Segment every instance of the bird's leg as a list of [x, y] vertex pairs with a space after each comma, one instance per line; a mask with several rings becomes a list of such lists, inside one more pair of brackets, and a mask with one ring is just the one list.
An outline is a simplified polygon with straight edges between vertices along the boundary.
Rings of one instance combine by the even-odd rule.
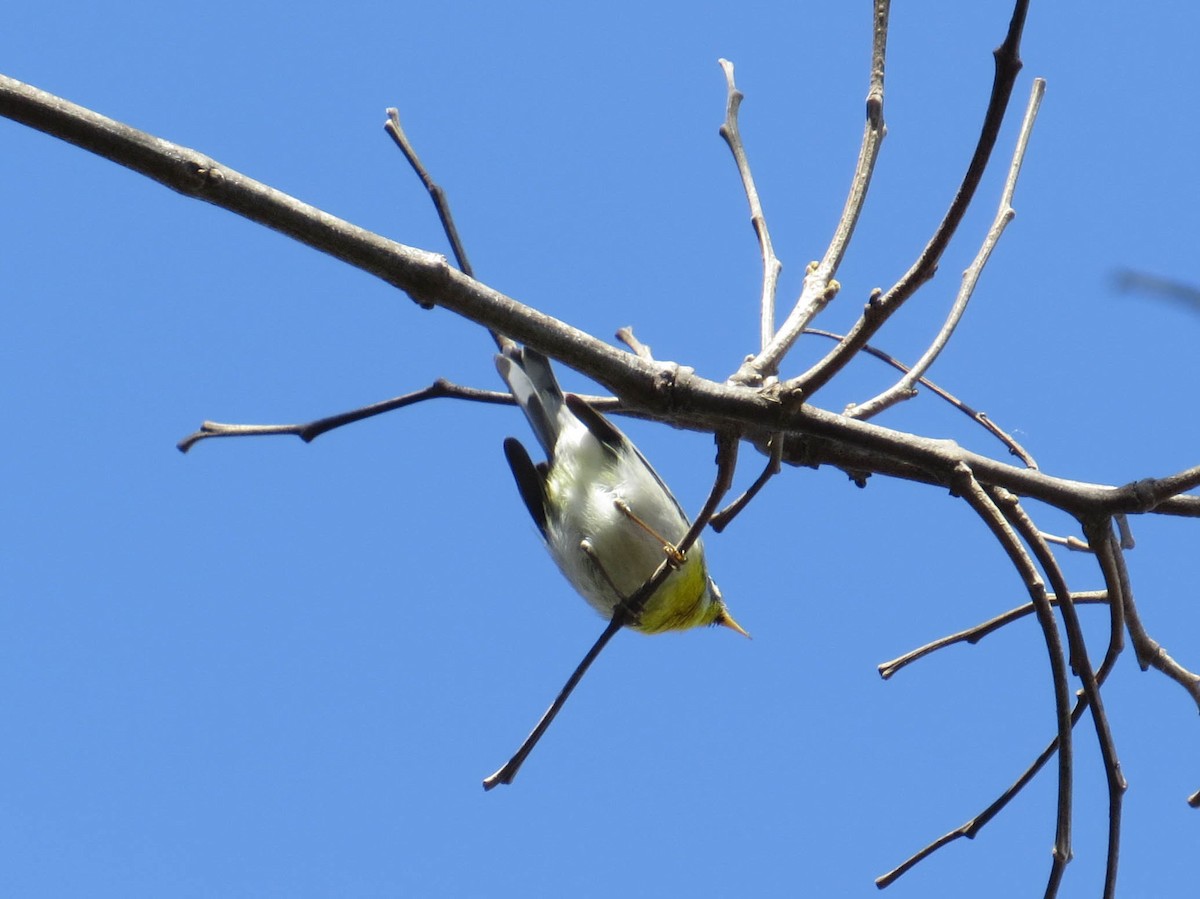
[[617, 497], [612, 500], [616, 508], [632, 522], [657, 541], [662, 547], [663, 551], [673, 568], [677, 569], [682, 566], [685, 560], [684, 554], [670, 541], [666, 539], [652, 527], [635, 514], [629, 506], [623, 499]]

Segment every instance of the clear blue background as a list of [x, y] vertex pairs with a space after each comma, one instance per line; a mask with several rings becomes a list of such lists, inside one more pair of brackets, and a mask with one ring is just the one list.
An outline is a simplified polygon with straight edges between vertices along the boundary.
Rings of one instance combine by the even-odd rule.
[[[270, 232], [25, 128], [0, 120], [0, 374], [4, 411], [0, 537], [0, 889], [5, 896], [876, 896], [871, 879], [987, 804], [1045, 743], [1054, 721], [1043, 638], [1028, 619], [972, 648], [955, 647], [881, 683], [875, 664], [1023, 602], [1022, 585], [968, 508], [942, 491], [876, 477], [861, 491], [835, 470], [790, 470], [725, 534], [708, 540], [715, 575], [753, 642], [717, 631], [616, 639], [513, 785], [485, 795], [478, 782], [507, 759], [601, 627], [541, 549], [501, 456], [502, 437], [529, 434], [514, 410], [442, 401], [301, 443], [291, 438], [211, 442], [182, 457], [173, 444], [203, 421], [302, 421], [449, 379], [498, 388], [487, 335], [446, 311], [425, 312], [385, 285]], [[820, 256], [839, 212], [861, 133], [870, 37], [869, 4], [230, 3], [92, 5], [49, 1], [10, 5], [0, 37], [0, 70], [214, 158], [333, 213], [416, 247], [445, 249], [426, 197], [380, 127], [393, 104], [448, 193], [479, 276], [513, 296], [603, 337], [630, 323], [657, 354], [723, 379], [757, 343], [758, 256], [736, 174], [717, 133], [726, 100], [718, 56], [737, 62], [746, 139], [784, 269], [781, 305], [794, 298], [806, 261]], [[879, 337], [880, 346], [911, 360], [934, 332], [989, 221], [1033, 76], [1050, 81], [1009, 229], [935, 378], [1014, 432], [1052, 474], [1113, 484], [1200, 462], [1195, 399], [1200, 314], [1111, 289], [1112, 271], [1127, 266], [1196, 282], [1198, 126], [1190, 104], [1200, 10], [1177, 1], [1133, 17], [1115, 5], [1034, 4], [1023, 51], [1025, 62], [994, 169], [940, 274]], [[893, 16], [884, 146], [871, 199], [824, 326], [845, 329], [871, 288], [890, 285], [913, 260], [950, 199], [975, 138], [1009, 11], [1004, 3], [900, 3]], [[1194, 896], [1200, 818], [1183, 800], [1200, 785], [1197, 709], [1174, 683], [1139, 671], [1127, 653], [1105, 692], [1127, 778], [1122, 897]], [[974, 842], [954, 844], [902, 879], [888, 895], [1040, 896], [1053, 836], [1054, 777], [1048, 771]], [[1130, 563], [1146, 625], [1186, 664], [1200, 666], [1197, 522], [1141, 518]], [[1062, 896], [1096, 896], [1102, 876], [1106, 803], [1092, 730], [1079, 726], [1074, 858]], [[712, 474], [709, 439], [632, 422], [626, 426], [689, 508], [699, 507]], [[1003, 448], [926, 394], [879, 420], [999, 455]], [[891, 371], [864, 361], [819, 397], [832, 410], [889, 384]], [[1076, 589], [1101, 586], [1088, 558], [1066, 559]], [[1071, 521], [1033, 505], [1047, 531], [1071, 533]], [[1084, 609], [1096, 648], [1103, 648], [1105, 612]], [[789, 364], [793, 373], [827, 347], [806, 342]], [[747, 453], [741, 484], [760, 464]]]

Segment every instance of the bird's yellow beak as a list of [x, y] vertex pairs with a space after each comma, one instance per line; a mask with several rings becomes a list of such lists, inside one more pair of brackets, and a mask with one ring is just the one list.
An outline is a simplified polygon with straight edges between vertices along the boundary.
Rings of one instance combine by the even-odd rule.
[[729, 614], [727, 610], [723, 610], [713, 623], [733, 630], [749, 639], [752, 639], [749, 633], [737, 623], [735, 619]]

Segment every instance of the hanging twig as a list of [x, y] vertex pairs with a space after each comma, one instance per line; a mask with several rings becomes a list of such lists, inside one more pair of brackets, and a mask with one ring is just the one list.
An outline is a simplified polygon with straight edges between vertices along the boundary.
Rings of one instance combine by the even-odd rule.
[[[1113, 541], [1104, 535], [1109, 524], [1105, 521], [1085, 524], [1085, 529], [1100, 565], [1104, 579], [1111, 619], [1109, 645], [1104, 658], [1096, 673], [1096, 684], [1101, 687], [1114, 668], [1122, 647], [1124, 598], [1130, 587], [1122, 563], [1113, 555]], [[933, 841], [896, 868], [875, 881], [882, 889], [938, 849], [961, 837], [974, 838], [1033, 778], [1057, 751], [1059, 746], [1059, 737], [1055, 736], [1038, 756], [1017, 779], [988, 806], [967, 822]], [[1078, 722], [1088, 706], [1086, 695], [1080, 693], [1071, 714], [1071, 727]]]
[[1061, 569], [1047, 543], [1041, 538], [1039, 529], [1023, 509], [1015, 496], [1001, 489], [991, 488], [989, 492], [1006, 517], [1032, 550], [1055, 592], [1065, 597], [1061, 610], [1069, 645], [1071, 667], [1083, 684], [1083, 693], [1089, 705], [1106, 774], [1109, 797], [1109, 820], [1106, 874], [1103, 899], [1114, 899], [1118, 864], [1122, 802], [1127, 785], [1121, 771], [1113, 738], [1095, 675], [1088, 654], [1081, 626]]
[[[1046, 642], [1054, 688], [1059, 753], [1057, 822], [1051, 870], [1046, 891], [1046, 897], [1054, 897], [1071, 856], [1071, 807], [1073, 764], [1071, 732], [1072, 725], [1066, 661], [1044, 584], [1020, 539], [990, 496], [974, 477], [968, 466], [961, 464], [954, 471], [954, 488], [980, 517], [1000, 544], [1016, 569], [1028, 591]], [[962, 836], [972, 838], [1002, 806], [997, 806], [986, 818], [982, 816], [932, 842], [896, 868], [876, 880], [877, 887], [885, 887], [934, 851]], [[1068, 595], [1065, 589], [1059, 596]]]

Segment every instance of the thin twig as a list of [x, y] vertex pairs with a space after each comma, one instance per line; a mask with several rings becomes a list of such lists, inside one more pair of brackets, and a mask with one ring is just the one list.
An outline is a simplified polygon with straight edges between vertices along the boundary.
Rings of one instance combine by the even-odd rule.
[[[633, 594], [618, 605], [605, 629], [568, 679], [554, 700], [513, 756], [498, 770], [483, 780], [483, 788], [488, 791], [501, 784], [511, 784], [527, 757], [540, 740], [588, 669], [605, 646], [626, 623], [638, 620], [645, 604], [674, 570], [675, 564], [670, 557], [665, 557], [654, 574]], [[737, 455], [737, 442], [734, 438], [717, 435], [717, 471], [713, 486], [706, 503], [682, 540], [675, 546], [682, 555], [692, 548], [731, 484]]]
[[[955, 483], [959, 493], [976, 512], [999, 542], [1026, 586], [1043, 632], [1049, 657], [1055, 702], [1059, 748], [1057, 823], [1050, 877], [1046, 893], [1047, 897], [1055, 895], [1065, 867], [1071, 858], [1071, 800], [1073, 793], [1073, 765], [1072, 726], [1068, 680], [1062, 645], [1043, 581], [1015, 531], [993, 499], [974, 477], [968, 466], [961, 465], [956, 468]], [[1069, 606], [1069, 590], [1059, 586], [1059, 596], [1065, 598], [1064, 606]]]
[[[1056, 736], [1022, 774], [988, 806], [968, 821], [931, 842], [890, 871], [876, 879], [875, 883], [881, 889], [888, 886], [925, 858], [944, 846], [960, 838], [974, 839], [983, 828], [1017, 796], [1057, 751], [1060, 739]], [[1081, 718], [1087, 707], [1086, 699], [1079, 694], [1071, 713], [1072, 727]], [[1109, 672], [1102, 668], [1096, 677], [1101, 685]]]
[[1093, 551], [1089, 544], [1072, 535], [1069, 535], [1065, 537], [1051, 534], [1045, 532], [1041, 532], [1041, 538], [1048, 543], [1062, 546], [1071, 551], [1089, 553]]
[[864, 130], [858, 157], [846, 201], [830, 242], [820, 262], [810, 265], [800, 296], [784, 323], [759, 355], [743, 363], [730, 381], [756, 387], [777, 373], [781, 362], [805, 328], [837, 294], [839, 286], [834, 277], [845, 254], [863, 208], [886, 129], [884, 119], [884, 82], [890, 0], [874, 0], [873, 37], [870, 78], [866, 101]]
[[209, 438], [284, 435], [293, 435], [308, 443], [327, 432], [346, 425], [431, 399], [448, 398], [511, 406], [514, 402], [511, 393], [478, 389], [456, 384], [440, 378], [427, 387], [398, 397], [305, 423], [269, 425], [243, 424], [228, 424], [210, 421], [203, 422], [200, 429], [179, 441], [176, 447], [185, 454], [198, 442]]
[[779, 276], [782, 266], [774, 252], [765, 217], [741, 137], [738, 122], [738, 113], [744, 95], [735, 85], [733, 63], [725, 59], [718, 59], [727, 82], [727, 99], [725, 121], [720, 127], [719, 133], [731, 150], [749, 205], [752, 225], [759, 243], [763, 266], [763, 275], [760, 305], [760, 324], [761, 348], [765, 349], [774, 335], [775, 323], [775, 301]]
[[714, 531], [721, 533], [732, 521], [757, 495], [770, 479], [780, 472], [781, 468], [780, 456], [782, 447], [782, 440], [773, 437], [770, 443], [768, 460], [763, 470], [750, 487], [724, 509], [711, 517], [710, 524]]
[[937, 265], [971, 202], [988, 164], [1003, 121], [1016, 77], [1022, 65], [1019, 55], [1019, 46], [1028, 8], [1028, 0], [1017, 0], [1005, 39], [995, 52], [995, 73], [990, 98], [974, 153], [956, 194], [939, 226], [914, 264], [887, 293], [871, 299], [860, 317], [841, 343], [801, 375], [786, 382], [782, 387], [797, 400], [808, 401], [811, 396], [842, 370], [898, 308], [935, 274]]
[[653, 361], [653, 354], [650, 346], [641, 342], [635, 335], [631, 326], [625, 326], [618, 329], [615, 336], [640, 358], [649, 361]]
[[[614, 614], [599, 637], [577, 666], [549, 707], [512, 757], [497, 771], [483, 779], [482, 784], [485, 791], [489, 791], [502, 784], [511, 784], [526, 759], [538, 743], [591, 665], [608, 643], [624, 625], [624, 619]], [[670, 571], [669, 563], [665, 559], [659, 569]]]
[[385, 130], [396, 144], [430, 195], [460, 270], [469, 276], [474, 277], [474, 273], [459, 235], [444, 190], [432, 178], [420, 159], [400, 122], [398, 108], [388, 107], [386, 111], [387, 120], [384, 125]]
[[[1003, 443], [1012, 455], [1017, 456], [1029, 468], [1038, 469], [1038, 465], [1030, 453], [1009, 434], [994, 423], [986, 413], [977, 410], [925, 377], [920, 377], [917, 382], [976, 422]], [[864, 344], [862, 351], [888, 364], [902, 372], [909, 372], [908, 366], [894, 357], [870, 344]], [[821, 329], [805, 328], [804, 334], [824, 337], [836, 341], [844, 340], [843, 335]]]
[[996, 215], [976, 256], [963, 274], [961, 285], [948, 316], [931, 344], [909, 371], [895, 384], [863, 403], [848, 407], [844, 412], [850, 417], [867, 420], [899, 402], [917, 395], [914, 386], [930, 367], [947, 345], [963, 315], [974, 292], [980, 276], [1007, 225], [1016, 215], [1012, 202], [1029, 139], [1045, 89], [1045, 79], [1035, 78]]
[[[967, 822], [933, 841], [890, 872], [877, 879], [876, 883], [882, 889], [939, 848], [961, 837], [972, 839], [1025, 787], [1057, 751], [1059, 746], [1059, 737], [1055, 736], [1020, 776], [989, 805]], [[1103, 685], [1114, 668], [1121, 650], [1121, 628], [1123, 598], [1128, 589], [1128, 578], [1118, 564], [1106, 564], [1106, 547], [1109, 542], [1101, 538], [1104, 531], [1090, 531], [1085, 524], [1090, 540], [1095, 544], [1106, 586], [1105, 594], [1113, 598], [1109, 603], [1110, 613], [1114, 623], [1110, 630], [1109, 646], [1104, 659], [1096, 674], [1097, 685]], [[1086, 696], [1080, 693], [1070, 715], [1072, 728], [1080, 719], [1088, 706]]]
[[[1034, 612], [1036, 607], [1031, 603], [1027, 603], [970, 628], [935, 640], [894, 659], [877, 665], [880, 676], [886, 681], [906, 666], [939, 650], [959, 643], [976, 644], [995, 631]], [[1109, 604], [1106, 590], [1078, 592], [1071, 594], [1071, 601], [1076, 604]], [[1059, 604], [1059, 597], [1050, 593], [1047, 598], [1052, 607]]]
[[[468, 276], [474, 278], [474, 273], [457, 230], [448, 200], [443, 189], [431, 177], [401, 125], [397, 108], [389, 107], [386, 111], [387, 120], [384, 126], [385, 130], [393, 140], [423, 184], [430, 196], [460, 270]], [[501, 352], [513, 345], [510, 339], [489, 328], [488, 332]]]

